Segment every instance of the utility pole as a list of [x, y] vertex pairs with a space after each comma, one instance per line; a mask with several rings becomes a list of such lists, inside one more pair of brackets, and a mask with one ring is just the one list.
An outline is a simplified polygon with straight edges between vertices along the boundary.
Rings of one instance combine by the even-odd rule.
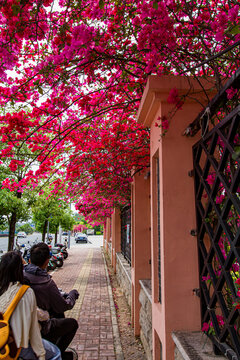
[[49, 220], [48, 218], [47, 227], [47, 242], [49, 238]]
[[[71, 232], [72, 231], [68, 230], [68, 249], [70, 249], [70, 236]], [[70, 207], [70, 211], [71, 209], [71, 201], [69, 205]]]
[[72, 231], [68, 230], [68, 249], [70, 249], [70, 236], [71, 232]]
[[59, 243], [62, 243], [62, 229], [60, 224], [59, 227]]

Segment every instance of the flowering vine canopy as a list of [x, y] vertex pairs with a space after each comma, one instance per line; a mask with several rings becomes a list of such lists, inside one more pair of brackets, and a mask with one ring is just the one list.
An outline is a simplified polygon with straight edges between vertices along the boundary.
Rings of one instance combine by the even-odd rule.
[[[129, 200], [129, 187], [133, 167], [137, 172], [149, 166], [149, 132], [136, 123], [135, 117], [148, 74], [162, 75], [167, 74], [198, 77], [212, 76], [214, 88], [220, 89], [223, 82], [240, 66], [238, 56], [240, 39], [239, 16], [239, 6], [237, 1], [139, 0], [0, 0], [0, 91], [1, 110], [0, 115], [0, 160], [3, 166], [7, 166], [10, 172], [1, 185], [11, 191], [23, 192], [27, 188], [34, 189], [46, 182], [51, 182], [53, 192], [78, 204], [77, 209], [92, 220], [102, 219], [111, 213], [112, 207], [126, 204]], [[182, 105], [174, 88], [168, 100], [180, 109]], [[168, 119], [164, 118], [163, 129], [169, 128]]]

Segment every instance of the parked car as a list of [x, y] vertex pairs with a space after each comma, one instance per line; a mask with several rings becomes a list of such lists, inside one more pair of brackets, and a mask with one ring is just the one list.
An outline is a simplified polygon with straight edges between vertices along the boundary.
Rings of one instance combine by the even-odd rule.
[[17, 234], [17, 238], [26, 238], [27, 236], [25, 232], [18, 232]]
[[62, 236], [68, 236], [68, 232], [64, 231], [63, 233], [62, 231]]
[[0, 231], [0, 237], [7, 237], [9, 235], [9, 231], [7, 230], [2, 230], [4, 231]]
[[86, 243], [88, 242], [88, 238], [86, 234], [82, 233], [77, 233], [79, 234], [76, 234], [75, 238], [75, 242], [77, 243], [81, 242]]

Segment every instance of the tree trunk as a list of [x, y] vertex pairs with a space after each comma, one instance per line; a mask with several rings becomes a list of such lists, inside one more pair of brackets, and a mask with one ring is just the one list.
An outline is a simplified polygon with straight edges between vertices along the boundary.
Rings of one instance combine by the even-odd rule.
[[[17, 219], [17, 210], [14, 210], [11, 215], [11, 216], [9, 224], [9, 234], [8, 247], [8, 251], [9, 251], [13, 250], [14, 244], [15, 231], [16, 227]], [[22, 197], [22, 193], [21, 192], [17, 192], [16, 195], [16, 197], [20, 199]]]
[[14, 244], [15, 231], [17, 219], [17, 213], [18, 212], [14, 211], [11, 216], [9, 226], [9, 234], [8, 247], [8, 251], [9, 251], [13, 250]]
[[43, 228], [42, 238], [42, 242], [45, 242], [45, 238], [47, 227], [48, 220], [45, 220]]
[[58, 230], [58, 226], [56, 227], [55, 236], [55, 245], [57, 242], [57, 236]]

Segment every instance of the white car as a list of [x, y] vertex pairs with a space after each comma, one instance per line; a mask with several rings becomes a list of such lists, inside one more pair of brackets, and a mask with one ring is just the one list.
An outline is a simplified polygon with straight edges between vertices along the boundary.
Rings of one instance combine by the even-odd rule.
[[86, 234], [82, 233], [77, 233], [75, 236], [75, 241], [76, 243], [81, 242], [86, 243], [88, 242], [88, 238]]
[[17, 234], [17, 238], [26, 238], [27, 236], [25, 232], [18, 232]]

